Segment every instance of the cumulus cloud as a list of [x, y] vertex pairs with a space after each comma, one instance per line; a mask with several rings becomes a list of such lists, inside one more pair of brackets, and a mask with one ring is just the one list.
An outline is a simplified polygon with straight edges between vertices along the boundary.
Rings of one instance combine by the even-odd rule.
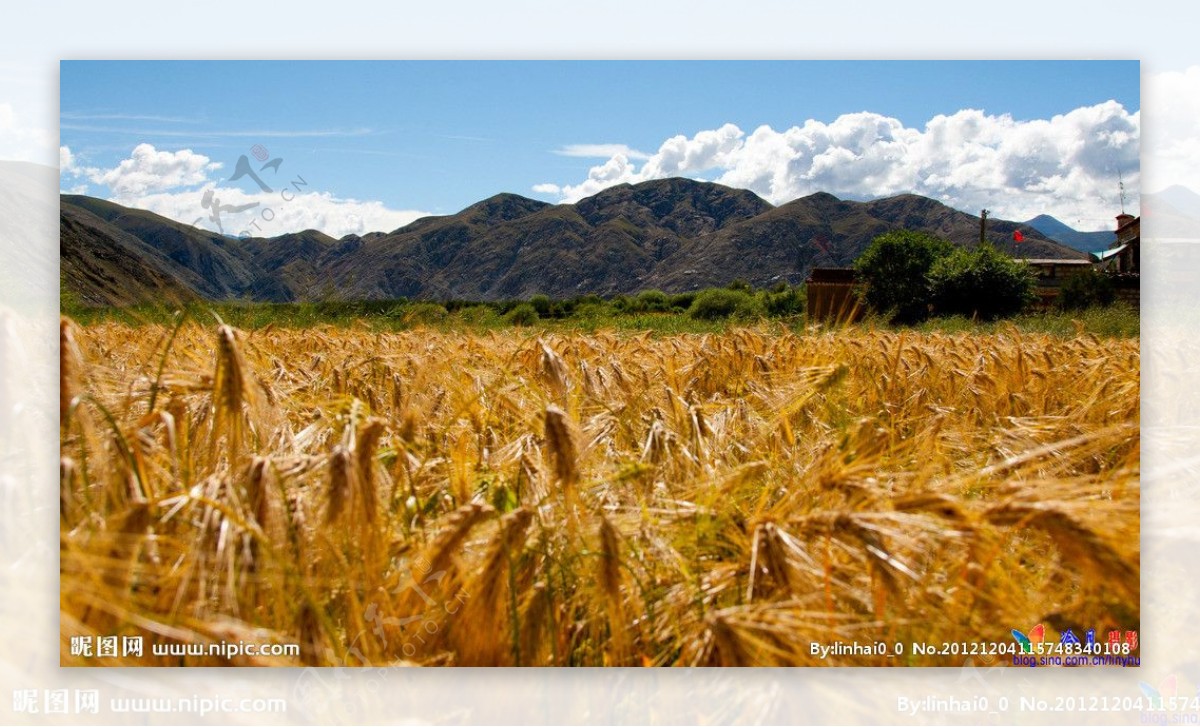
[[737, 162], [732, 156], [741, 148], [743, 132], [734, 124], [727, 124], [716, 130], [701, 131], [690, 139], [680, 134], [666, 140], [644, 166], [642, 172], [653, 178], [700, 172], [717, 167], [725, 168]]
[[[159, 150], [150, 144], [139, 144], [128, 157], [110, 168], [84, 166], [68, 146], [60, 146], [60, 171], [65, 192], [80, 193], [86, 191], [86, 185], [69, 187], [66, 180], [82, 178], [108, 189], [110, 200], [124, 205], [147, 210], [178, 221], [212, 231], [233, 235], [272, 236], [314, 228], [333, 237], [379, 231], [392, 231], [430, 213], [421, 211], [394, 209], [379, 201], [344, 198], [311, 189], [302, 177], [267, 177], [271, 191], [263, 191], [248, 177], [236, 182], [216, 178], [215, 173], [224, 166], [189, 148], [174, 152]], [[278, 164], [272, 171], [278, 174]]]
[[565, 185], [543, 184], [534, 186], [534, 191], [538, 191], [538, 188], [547, 189], [558, 186], [560, 201], [575, 202], [609, 187], [626, 182], [632, 183], [643, 180], [625, 155], [617, 154], [601, 165], [593, 166], [589, 171], [588, 178], [577, 185]]
[[59, 146], [59, 166], [60, 174], [73, 175], [77, 175], [79, 171], [76, 161], [69, 147], [65, 146]]
[[211, 161], [207, 156], [185, 149], [175, 152], [159, 150], [147, 142], [136, 146], [129, 157], [110, 169], [88, 169], [86, 175], [93, 183], [107, 186], [115, 199], [133, 201], [147, 194], [183, 187], [191, 187], [209, 182], [209, 174], [221, 168], [221, 163]]
[[973, 212], [985, 207], [1001, 218], [1023, 220], [1047, 212], [1074, 226], [1104, 228], [1119, 205], [1118, 173], [1122, 174], [1127, 188], [1127, 205], [1136, 209], [1139, 172], [1140, 112], [1130, 113], [1114, 100], [1045, 119], [1018, 121], [1007, 115], [989, 115], [973, 108], [934, 117], [921, 128], [905, 127], [899, 120], [870, 112], [843, 115], [828, 123], [814, 120], [780, 131], [764, 124], [748, 134], [734, 124], [668, 139], [639, 166], [620, 151], [589, 170], [587, 178], [575, 184], [546, 184], [534, 189], [572, 203], [612, 185], [675, 176], [698, 178], [702, 174], [723, 185], [750, 189], [777, 205], [820, 190], [850, 199], [869, 199], [909, 192], [936, 198], [954, 207]]
[[88, 194], [89, 186], [85, 180], [89, 175], [99, 173], [97, 169], [84, 166], [81, 161], [71, 150], [68, 146], [62, 145], [59, 149], [59, 161], [60, 185], [63, 191], [70, 194]]
[[[137, 200], [137, 206], [175, 220], [223, 234], [267, 237], [314, 228], [333, 237], [381, 231], [391, 231], [429, 214], [423, 211], [390, 209], [381, 201], [340, 198], [327, 192], [311, 191], [299, 184], [268, 192], [209, 184], [198, 190], [186, 192], [169, 192], [146, 195]], [[214, 207], [220, 211], [214, 218]]]

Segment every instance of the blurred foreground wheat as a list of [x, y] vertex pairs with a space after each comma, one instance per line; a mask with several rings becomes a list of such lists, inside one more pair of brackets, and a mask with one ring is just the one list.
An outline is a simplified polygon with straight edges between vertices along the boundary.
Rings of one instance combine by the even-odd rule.
[[[1137, 629], [1139, 618], [1139, 354], [1136, 340], [1034, 336], [1012, 329], [988, 336], [857, 330], [798, 335], [747, 328], [702, 335], [374, 332], [329, 327], [303, 330], [97, 325], [84, 329], [65, 319], [61, 330], [61, 599], [63, 664], [684, 665], [954, 664], [962, 658], [847, 656], [818, 660], [809, 642], [1007, 641], [1013, 627]], [[142, 634], [148, 643], [236, 640], [301, 644], [301, 658], [150, 657], [94, 660], [69, 655], [71, 635]]]

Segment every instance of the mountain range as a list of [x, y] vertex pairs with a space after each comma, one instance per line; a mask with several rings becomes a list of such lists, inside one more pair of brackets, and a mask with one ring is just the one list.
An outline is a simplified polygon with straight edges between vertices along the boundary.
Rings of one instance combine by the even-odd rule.
[[1076, 230], [1052, 216], [1044, 214], [1024, 222], [1050, 239], [1080, 251], [1093, 253], [1105, 250], [1116, 240], [1115, 231], [1116, 221], [1114, 216], [1113, 230], [1087, 232]]
[[[317, 300], [414, 299], [498, 300], [543, 294], [556, 298], [590, 294], [607, 295], [653, 289], [679, 293], [742, 279], [756, 286], [802, 282], [814, 266], [850, 266], [876, 235], [899, 228], [925, 231], [969, 248], [979, 243], [979, 218], [911, 193], [867, 202], [846, 201], [820, 192], [775, 207], [750, 191], [675, 178], [615, 186], [573, 204], [552, 205], [513, 194], [498, 194], [452, 215], [425, 217], [392, 232], [333, 238], [312, 229], [268, 238], [235, 238], [209, 232], [144, 211], [85, 196], [62, 195], [60, 213], [62, 283], [64, 290], [86, 305], [121, 305], [162, 300], [206, 299], [284, 302]], [[988, 219], [988, 237], [1001, 251], [1029, 258], [1084, 259], [1086, 254], [1053, 240], [1030, 224]], [[1025, 236], [1022, 244], [1011, 241], [1017, 229]]]

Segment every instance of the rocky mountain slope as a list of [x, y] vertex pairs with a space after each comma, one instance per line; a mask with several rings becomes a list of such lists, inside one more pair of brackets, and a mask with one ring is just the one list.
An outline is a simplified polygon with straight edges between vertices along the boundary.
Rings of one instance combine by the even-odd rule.
[[[631, 293], [650, 288], [679, 292], [728, 283], [739, 278], [761, 287], [781, 280], [799, 284], [813, 267], [850, 265], [877, 234], [900, 228], [923, 230], [965, 246], [978, 244], [979, 218], [913, 194], [866, 202], [843, 201], [822, 192], [774, 207], [750, 191], [678, 178], [613, 187], [573, 204], [552, 205], [512, 194], [498, 194], [452, 215], [423, 218], [392, 232], [334, 239], [314, 230], [268, 238], [234, 238], [218, 235], [142, 211], [91, 198], [67, 195], [61, 197], [63, 281], [80, 300], [93, 304], [120, 305], [159, 298], [242, 299], [264, 301], [387, 299], [396, 298], [495, 300], [544, 294], [557, 298], [588, 294]], [[1053, 241], [1027, 224], [989, 219], [989, 240], [1008, 253], [1029, 258], [1085, 258], [1085, 254]], [[1020, 228], [1026, 242], [1013, 244], [1011, 233]]]

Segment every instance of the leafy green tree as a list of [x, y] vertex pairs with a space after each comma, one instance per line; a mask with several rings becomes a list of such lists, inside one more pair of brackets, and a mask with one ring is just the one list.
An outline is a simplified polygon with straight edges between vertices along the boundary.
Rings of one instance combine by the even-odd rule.
[[971, 250], [961, 248], [935, 262], [928, 275], [934, 310], [938, 315], [962, 315], [985, 320], [992, 320], [1017, 314], [1034, 300], [1036, 280], [1028, 265], [1006, 255], [988, 243]]
[[917, 322], [927, 317], [932, 298], [928, 276], [935, 263], [953, 252], [956, 248], [950, 242], [924, 233], [906, 230], [895, 230], [876, 237], [855, 263], [854, 267], [864, 284], [863, 297], [867, 305], [880, 312], [890, 312], [896, 322]]

